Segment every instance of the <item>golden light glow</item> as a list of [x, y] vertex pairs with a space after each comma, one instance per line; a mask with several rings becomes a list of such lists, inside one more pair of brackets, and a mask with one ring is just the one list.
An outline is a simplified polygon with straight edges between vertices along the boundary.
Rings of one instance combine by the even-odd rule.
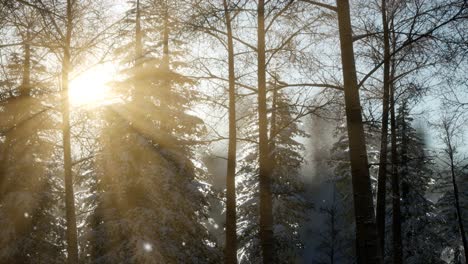
[[83, 106], [88, 107], [93, 107], [110, 103], [114, 99], [108, 83], [112, 80], [115, 73], [115, 68], [111, 65], [102, 64], [92, 68], [82, 73], [70, 82], [69, 95], [71, 105], [77, 107]]

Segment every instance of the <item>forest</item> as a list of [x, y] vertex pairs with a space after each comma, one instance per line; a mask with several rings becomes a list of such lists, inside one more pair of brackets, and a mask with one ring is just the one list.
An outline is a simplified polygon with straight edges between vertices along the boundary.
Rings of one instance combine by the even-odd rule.
[[0, 264], [164, 264], [181, 263], [270, 264], [274, 263], [361, 264], [468, 264], [468, 148], [464, 142], [468, 139], [468, 0], [0, 0]]

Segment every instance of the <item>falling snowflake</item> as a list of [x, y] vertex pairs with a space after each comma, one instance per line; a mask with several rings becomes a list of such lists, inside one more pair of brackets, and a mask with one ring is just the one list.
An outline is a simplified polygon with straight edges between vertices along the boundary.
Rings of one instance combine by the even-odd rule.
[[147, 252], [151, 252], [153, 249], [153, 247], [151, 243], [146, 242], [144, 243], [143, 244], [143, 249]]

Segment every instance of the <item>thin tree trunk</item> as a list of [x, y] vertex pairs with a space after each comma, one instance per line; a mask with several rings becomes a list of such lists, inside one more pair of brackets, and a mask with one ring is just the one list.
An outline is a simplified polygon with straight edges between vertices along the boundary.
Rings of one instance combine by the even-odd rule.
[[463, 222], [460, 204], [459, 199], [459, 195], [458, 186], [456, 182], [455, 174], [454, 169], [453, 160], [451, 157], [451, 163], [452, 161], [451, 167], [452, 181], [455, 198], [455, 203], [457, 214], [459, 228], [462, 240], [465, 256], [465, 262], [468, 261], [468, 247], [465, 230]]
[[225, 248], [224, 255], [226, 264], [237, 264], [237, 239], [236, 216], [236, 191], [235, 180], [236, 158], [236, 145], [237, 141], [236, 120], [236, 106], [235, 79], [234, 56], [234, 50], [232, 34], [231, 19], [230, 12], [228, 9], [228, 5], [227, 0], [223, 0], [224, 11], [225, 15], [225, 20], [227, 31], [229, 79], [229, 138], [227, 164], [226, 187], [226, 229]]
[[136, 5], [136, 10], [135, 29], [135, 60], [137, 64], [143, 55], [142, 37], [141, 24], [141, 17], [140, 2], [141, 1], [137, 0]]
[[354, 204], [356, 227], [356, 238], [357, 262], [360, 264], [381, 263], [380, 250], [373, 205], [373, 199], [369, 174], [364, 129], [362, 120], [361, 109], [356, 73], [352, 40], [352, 33], [348, 0], [337, 0], [338, 19], [343, 73], [346, 112], [350, 154], [351, 171], [353, 188]]
[[165, 1], [164, 12], [164, 19], [163, 38], [163, 65], [165, 68], [165, 70], [169, 70], [170, 66], [169, 49], [169, 30], [170, 32], [169, 25], [169, 7], [167, 1]]
[[277, 132], [276, 119], [277, 121], [277, 100], [278, 92], [276, 80], [278, 79], [276, 75], [275, 77], [275, 81], [273, 89], [271, 112], [270, 130], [269, 141], [269, 150], [271, 167], [271, 171], [273, 171], [276, 164], [275, 161], [275, 152], [276, 147], [275, 140], [275, 136]]
[[258, 107], [259, 129], [259, 178], [260, 200], [260, 236], [262, 252], [263, 263], [268, 264], [274, 263], [274, 259], [273, 224], [271, 186], [271, 165], [269, 159], [268, 127], [267, 112], [266, 87], [265, 31], [265, 5], [264, 0], [258, 0], [257, 19], [258, 27], [257, 32], [258, 72]]
[[[142, 38], [141, 17], [141, 13], [140, 0], [137, 0], [136, 4], [135, 29], [135, 51], [134, 66], [137, 72], [141, 69], [143, 61], [143, 49]], [[139, 105], [143, 107], [144, 97], [143, 90], [143, 84], [139, 78], [137, 73], [135, 82], [136, 86], [134, 92], [135, 96], [135, 100]]]
[[[392, 205], [393, 211], [392, 222], [393, 244], [393, 263], [403, 263], [403, 254], [401, 228], [402, 219], [401, 212], [401, 203], [400, 184], [399, 165], [396, 141], [396, 119], [395, 112], [396, 108], [395, 95], [395, 89], [394, 82], [396, 67], [395, 58], [391, 57], [390, 60], [390, 92], [391, 124], [392, 146], [391, 144], [392, 180]], [[392, 33], [392, 38], [391, 42], [392, 54], [396, 54], [396, 35], [394, 29], [394, 17], [392, 16], [390, 23], [390, 30]]]
[[[178, 147], [177, 139], [170, 137], [173, 129], [164, 119], [169, 119], [173, 118], [172, 111], [169, 106], [172, 105], [177, 105], [177, 102], [174, 102], [172, 96], [168, 96], [167, 98], [161, 98], [159, 107], [161, 108], [161, 112], [162, 114], [160, 126], [162, 130], [167, 132], [167, 134], [161, 137], [166, 141], [166, 145], [172, 147]], [[164, 0], [164, 4], [163, 31], [163, 40], [162, 42], [163, 46], [162, 69], [168, 76], [171, 72], [170, 63], [170, 51], [169, 42], [170, 30], [171, 30], [170, 26], [169, 5], [167, 0]], [[170, 94], [172, 88], [171, 84], [171, 80], [168, 78], [164, 78], [163, 81], [162, 86], [166, 94]]]
[[401, 224], [400, 185], [399, 187], [400, 182], [398, 168], [398, 158], [396, 136], [396, 126], [395, 107], [396, 105], [394, 96], [395, 96], [394, 86], [392, 83], [391, 88], [390, 100], [391, 110], [391, 151], [392, 173], [392, 201], [393, 207], [392, 222], [393, 244], [393, 263], [397, 264], [401, 264], [403, 260], [402, 247], [401, 228]]
[[68, 89], [70, 66], [70, 50], [72, 26], [72, 0], [67, 0], [67, 7], [66, 16], [67, 20], [66, 25], [66, 34], [64, 46], [64, 53], [62, 69], [62, 116], [62, 125], [64, 156], [65, 197], [66, 209], [67, 231], [67, 242], [68, 264], [78, 264], [78, 258], [77, 231], [74, 198], [71, 151], [70, 116]]
[[446, 134], [449, 151], [450, 164], [451, 174], [453, 189], [455, 200], [455, 204], [459, 229], [463, 245], [465, 257], [465, 262], [468, 261], [468, 247], [465, 230], [463, 222], [460, 204], [459, 197], [458, 185], [457, 185], [455, 169], [454, 156], [454, 152], [451, 141], [451, 136], [450, 136], [447, 128], [445, 128], [446, 130]]
[[380, 241], [381, 256], [384, 256], [385, 242], [385, 227], [386, 205], [386, 191], [387, 169], [388, 124], [389, 106], [389, 95], [390, 73], [390, 43], [387, 17], [386, 0], [382, 0], [382, 9], [381, 11], [382, 15], [383, 31], [384, 35], [383, 39], [384, 45], [384, 59], [383, 88], [382, 111], [381, 145], [380, 152], [378, 178], [377, 207], [376, 211], [377, 217], [376, 217], [378, 233]]
[[330, 264], [334, 264], [335, 262], [335, 249], [336, 245], [337, 235], [335, 224], [336, 206], [336, 187], [334, 183], [333, 188], [332, 204], [331, 217], [331, 228], [332, 234], [331, 232], [332, 237], [331, 252], [330, 260]]
[[[31, 55], [30, 36], [29, 27], [28, 27], [25, 40], [24, 51], [23, 74], [22, 84], [19, 90], [19, 95], [16, 101], [15, 113], [17, 117], [15, 121], [15, 126], [24, 119], [27, 119], [31, 113], [30, 109], [29, 109], [31, 101]], [[16, 233], [20, 235], [24, 235], [32, 230], [32, 223], [26, 219], [21, 219], [21, 218], [16, 221], [15, 226]], [[27, 263], [28, 257], [24, 254], [17, 254], [15, 258], [14, 258], [16, 262], [21, 263]], [[28, 136], [32, 136], [33, 131], [24, 131], [24, 129], [18, 129], [17, 127], [16, 133], [22, 133], [27, 132]], [[26, 148], [22, 151], [27, 151], [28, 146], [26, 142], [22, 141], [21, 147]], [[11, 161], [15, 162], [14, 160]]]
[[24, 58], [23, 77], [23, 81], [22, 86], [20, 92], [20, 97], [22, 97], [27, 98], [31, 96], [31, 82], [30, 78], [31, 72], [31, 46], [30, 44], [31, 40], [31, 36], [29, 28], [28, 27], [26, 34], [26, 36], [24, 48]]

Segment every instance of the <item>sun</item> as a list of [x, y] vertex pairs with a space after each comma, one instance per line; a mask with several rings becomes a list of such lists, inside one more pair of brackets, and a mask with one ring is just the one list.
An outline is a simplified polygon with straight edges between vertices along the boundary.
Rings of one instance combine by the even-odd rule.
[[102, 64], [91, 68], [80, 74], [70, 81], [69, 91], [68, 93], [71, 105], [75, 107], [95, 107], [100, 105], [107, 104], [113, 100], [113, 95], [109, 83], [115, 74], [115, 67], [107, 64]]

